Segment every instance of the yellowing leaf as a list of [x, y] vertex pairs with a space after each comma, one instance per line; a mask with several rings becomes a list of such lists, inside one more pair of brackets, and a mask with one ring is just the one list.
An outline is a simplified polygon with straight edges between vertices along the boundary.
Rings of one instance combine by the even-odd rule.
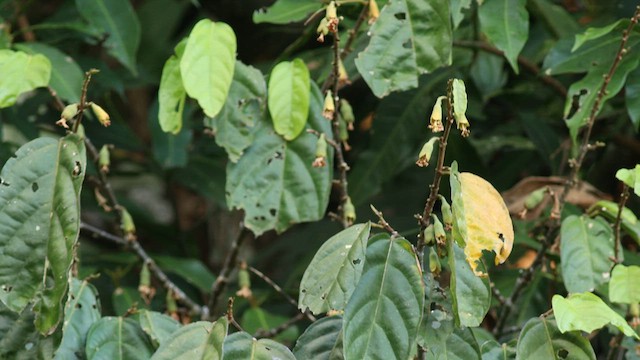
[[451, 169], [451, 175], [450, 179], [452, 192], [454, 222], [453, 229], [454, 238], [464, 249], [465, 256], [475, 274], [479, 276], [485, 275], [480, 271], [476, 271], [477, 261], [481, 258], [483, 250], [492, 251], [496, 253], [495, 261], [496, 265], [505, 261], [511, 252], [514, 238], [513, 225], [507, 208], [500, 194], [491, 184], [479, 176], [469, 173], [458, 173], [457, 168], [457, 163], [453, 162]]

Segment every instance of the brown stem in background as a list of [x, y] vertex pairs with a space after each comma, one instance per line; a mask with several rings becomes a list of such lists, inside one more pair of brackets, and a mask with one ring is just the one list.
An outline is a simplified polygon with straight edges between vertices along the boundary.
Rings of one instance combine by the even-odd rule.
[[629, 187], [625, 184], [623, 184], [623, 190], [619, 202], [618, 207], [618, 211], [614, 225], [614, 232], [615, 236], [614, 243], [614, 265], [620, 263], [619, 254], [620, 249], [621, 245], [621, 230], [622, 214], [625, 207], [626, 203], [629, 198], [630, 194]]
[[390, 233], [393, 238], [398, 237], [399, 233], [387, 222], [383, 215], [384, 214], [372, 205], [369, 205], [371, 209], [378, 218], [379, 220], [378, 224], [383, 228]]
[[305, 319], [305, 313], [298, 313], [298, 314], [280, 325], [274, 328], [267, 330], [260, 329], [252, 336], [258, 339], [263, 338], [272, 338], [276, 336], [285, 331], [299, 321]]

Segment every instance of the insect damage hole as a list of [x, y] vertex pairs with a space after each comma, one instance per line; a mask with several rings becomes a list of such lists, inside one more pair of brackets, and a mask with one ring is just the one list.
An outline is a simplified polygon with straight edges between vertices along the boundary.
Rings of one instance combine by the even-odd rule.
[[406, 13], [402, 12], [394, 14], [394, 17], [399, 20], [405, 20], [406, 18]]
[[39, 188], [39, 186], [37, 182], [33, 182], [31, 187], [33, 192], [37, 192]]

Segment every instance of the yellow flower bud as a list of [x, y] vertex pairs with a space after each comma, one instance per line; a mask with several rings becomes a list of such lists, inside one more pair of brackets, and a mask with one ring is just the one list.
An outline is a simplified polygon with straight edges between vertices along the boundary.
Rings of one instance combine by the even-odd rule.
[[338, 82], [340, 86], [342, 86], [350, 83], [349, 77], [345, 67], [341, 59], [339, 57], [338, 62], [338, 74], [339, 74], [338, 78]]
[[422, 236], [423, 243], [427, 246], [431, 246], [435, 244], [435, 236], [434, 231], [433, 224], [430, 224], [429, 226], [424, 229]]
[[324, 36], [328, 34], [329, 32], [328, 24], [328, 20], [326, 18], [322, 18], [318, 26], [316, 31], [319, 35], [317, 39], [318, 42], [324, 42]]
[[442, 223], [436, 215], [432, 214], [432, 215], [434, 230], [435, 237], [437, 242], [442, 244], [445, 243], [446, 239], [446, 233], [445, 231]]
[[455, 119], [457, 124], [457, 128], [461, 131], [461, 135], [464, 137], [468, 137], [470, 133], [469, 126], [470, 128], [470, 126], [469, 122], [464, 113], [455, 116]]
[[332, 120], [335, 112], [335, 105], [333, 95], [331, 90], [328, 90], [325, 97], [323, 111], [323, 117], [324, 117], [329, 120]]
[[447, 201], [442, 195], [438, 195], [439, 198], [441, 202], [441, 211], [445, 228], [445, 230], [451, 230], [453, 222], [453, 216], [450, 204]]
[[103, 108], [98, 105], [94, 103], [91, 103], [91, 108], [98, 120], [102, 125], [106, 127], [110, 125], [111, 124], [109, 115]]
[[327, 7], [326, 9], [326, 13], [325, 18], [326, 18], [328, 23], [327, 26], [330, 32], [334, 33], [335, 32], [336, 32], [338, 27], [339, 21], [337, 13], [337, 6], [336, 1], [331, 1]]
[[352, 225], [356, 218], [356, 215], [355, 208], [349, 196], [347, 198], [343, 206], [343, 216], [347, 223]]
[[416, 162], [417, 165], [421, 167], [425, 167], [429, 165], [429, 162], [433, 152], [434, 146], [434, 144], [438, 141], [438, 137], [432, 137], [429, 141], [424, 144], [419, 154], [419, 158]]
[[369, 13], [369, 18], [368, 22], [370, 25], [374, 23], [377, 19], [378, 18], [380, 13], [378, 5], [376, 1], [377, 0], [369, 0], [369, 9], [368, 7]]
[[440, 261], [436, 251], [432, 246], [429, 251], [429, 266], [430, 270], [435, 276], [439, 275], [442, 269]]
[[443, 131], [444, 127], [442, 121], [442, 101], [447, 98], [445, 96], [441, 96], [437, 98], [430, 117], [430, 123], [428, 127], [430, 129], [435, 133]]

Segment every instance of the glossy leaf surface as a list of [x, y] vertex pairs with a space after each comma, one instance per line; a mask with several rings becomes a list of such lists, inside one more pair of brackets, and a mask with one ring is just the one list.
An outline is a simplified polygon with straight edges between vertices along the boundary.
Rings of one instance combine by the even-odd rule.
[[271, 72], [269, 79], [268, 90], [269, 94], [268, 101], [268, 106], [275, 131], [287, 140], [293, 140], [297, 138], [305, 127], [306, 122], [309, 115], [309, 104], [310, 76], [306, 64], [300, 59], [296, 59], [290, 62], [286, 61], [276, 65]]

